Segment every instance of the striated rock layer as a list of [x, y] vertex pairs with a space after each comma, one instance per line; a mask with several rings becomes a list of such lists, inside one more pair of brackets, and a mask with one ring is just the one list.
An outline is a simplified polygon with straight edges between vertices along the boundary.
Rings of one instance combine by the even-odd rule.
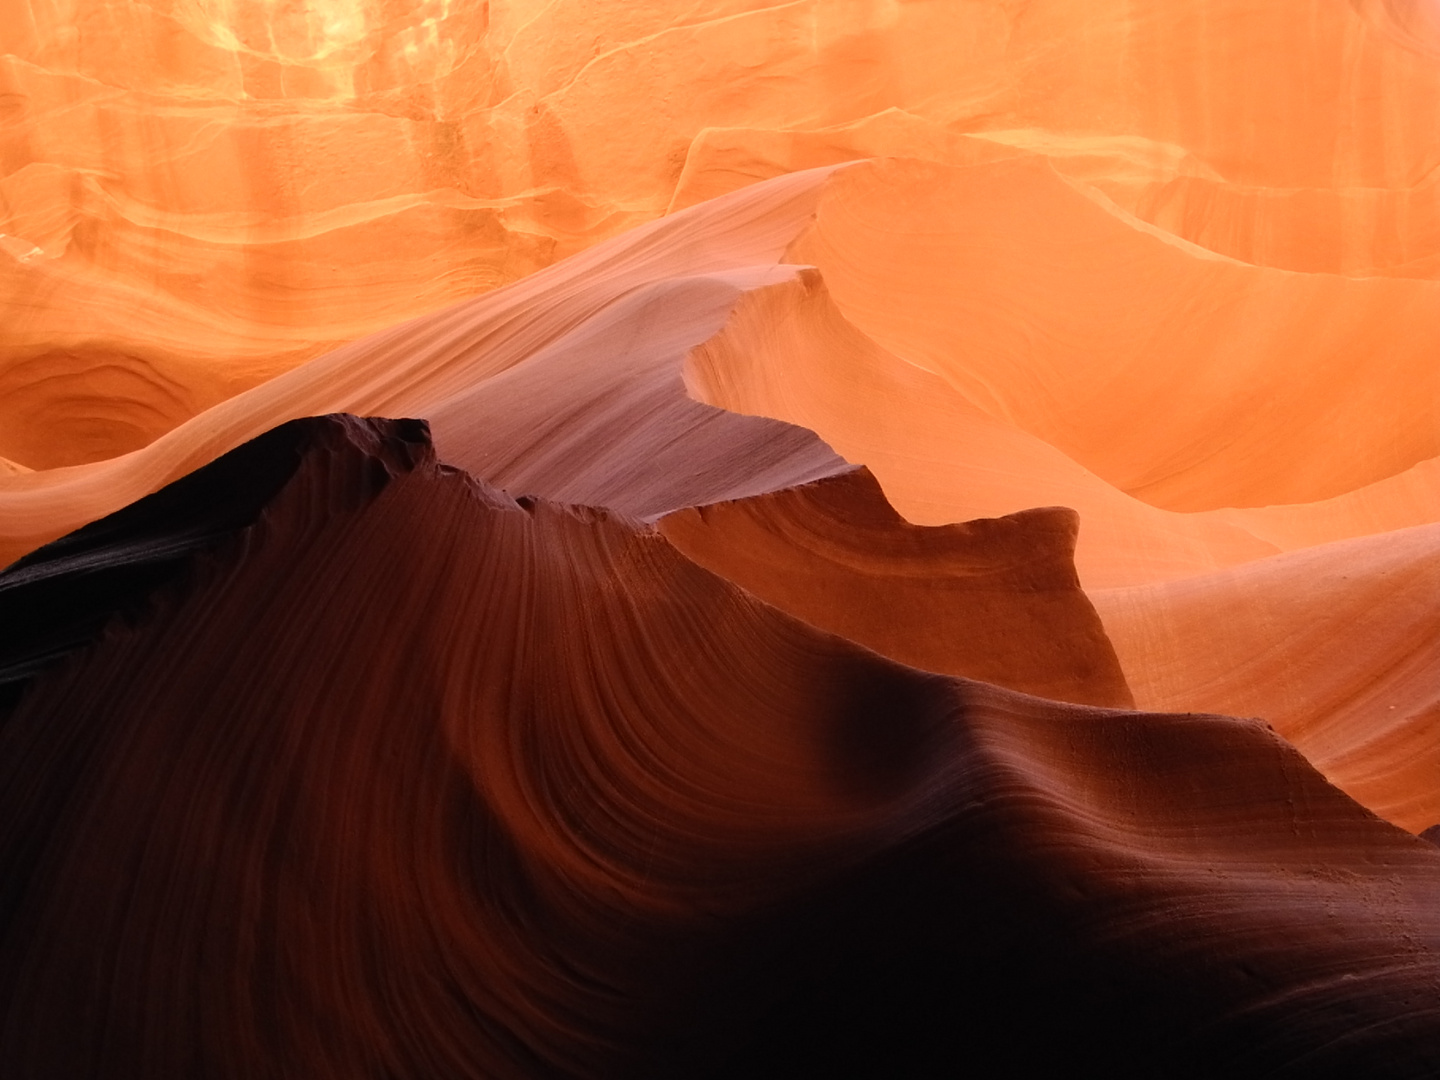
[[[514, 280], [664, 213], [784, 172], [864, 157], [903, 156], [954, 164], [964, 141], [1040, 152], [1101, 189], [1135, 220], [1256, 267], [1392, 277], [1375, 290], [1403, 292], [1440, 268], [1437, 192], [1440, 28], [1431, 5], [1419, 1], [1213, 0], [1189, 7], [1146, 0], [1011, 4], [738, 0], [593, 2], [317, 0], [309, 5], [186, 0], [11, 0], [0, 23], [0, 392], [0, 454], [36, 469], [98, 460], [135, 449], [220, 400], [345, 342]], [[1148, 476], [1167, 499], [1197, 503], [1204, 493]]]
[[[688, 561], [657, 531], [611, 513], [506, 497], [435, 461], [422, 424], [334, 417], [291, 424], [0, 576], [8, 617], [40, 608], [91, 627], [28, 679], [0, 728], [0, 1041], [9, 1067], [26, 1076], [951, 1074], [962, 1059], [1082, 1075], [1431, 1076], [1440, 1060], [1440, 850], [1381, 821], [1324, 781], [1293, 749], [1256, 721], [1085, 709], [906, 668], [790, 618]], [[85, 574], [109, 576], [108, 594], [59, 587]], [[170, 566], [143, 600], [138, 576], [165, 558]]]
[[1072, 560], [1077, 522], [1074, 512], [1053, 508], [929, 529], [908, 524], [893, 510], [869, 472], [862, 470], [800, 487], [743, 500], [675, 512], [661, 519], [660, 532], [692, 560], [770, 603], [814, 625], [924, 670], [967, 676], [1046, 697], [1092, 705], [1130, 706], [1134, 703], [1099, 619], [1079, 586]]
[[[1116, 369], [1098, 363], [1139, 331], [1120, 320], [1097, 321], [1089, 301], [1075, 304], [1076, 323], [1053, 331], [1060, 342], [1091, 333], [1084, 355], [1031, 348], [1022, 281], [975, 318], [951, 319], [944, 292], [990, 272], [954, 256], [963, 235], [865, 225], [872, 206], [912, 206], [983, 182], [992, 200], [1005, 201], [1019, 166], [1006, 159], [965, 167], [899, 162], [795, 173], [721, 197], [617, 238], [504, 289], [354, 343], [223, 402], [132, 454], [71, 468], [0, 476], [0, 557], [11, 558], [115, 509], [288, 418], [337, 410], [433, 416], [438, 443], [451, 461], [520, 491], [612, 505], [646, 516], [782, 487], [838, 469], [834, 456], [799, 434], [697, 411], [680, 391], [717, 408], [779, 419], [808, 428], [849, 461], [866, 464], [907, 519], [936, 525], [1048, 505], [1070, 506], [1082, 515], [1076, 557], [1087, 588], [1176, 579], [1314, 544], [1434, 521], [1440, 504], [1440, 458], [1434, 457], [1434, 389], [1423, 298], [1378, 295], [1371, 280], [1332, 278], [1311, 300], [1347, 312], [1381, 298], [1415, 322], [1396, 328], [1405, 345], [1392, 371], [1323, 341], [1347, 376], [1330, 393], [1308, 392], [1296, 359], [1317, 360], [1280, 334], [1252, 355], [1261, 366], [1227, 398], [1231, 377], [1208, 357], [1229, 355], [1255, 337], [1251, 319], [1312, 333], [1289, 297], [1243, 295], [1211, 306], [1207, 323], [1144, 307], [1155, 341], [1174, 351], [1208, 339], [1202, 375], [1140, 356]], [[854, 306], [853, 269], [899, 260], [917, 234], [941, 250], [932, 311], [874, 286], [866, 302], [902, 312], [906, 337], [893, 339]], [[1203, 512], [1156, 505], [1154, 494], [1104, 475], [1089, 454], [1101, 434], [1129, 431], [1129, 466], [1206, 490], [1211, 507]], [[1098, 217], [1122, 264], [1152, 247], [1169, 259], [1170, 245], [1126, 225], [1028, 159], [1022, 175], [1050, 176], [1066, 199]], [[1266, 468], [1302, 484], [1300, 463], [1320, 476], [1331, 458], [1355, 463], [1324, 481], [1270, 493], [1296, 502], [1237, 509]], [[1211, 255], [1178, 252], [1171, 301], [1205, 286], [1207, 269], [1234, 270]], [[999, 395], [982, 401], [932, 355], [955, 356]], [[1189, 384], [1213, 380], [1217, 414], [1208, 427]], [[1293, 395], [1281, 426], [1244, 404]], [[1057, 258], [1048, 234], [1028, 237], [1033, 260]], [[1279, 274], [1280, 293], [1315, 289], [1307, 275]], [[1332, 439], [1325, 418], [1345, 423], [1343, 440]], [[1069, 453], [1055, 426], [1079, 432]], [[1185, 444], [1143, 440], [1153, 428]], [[812, 269], [785, 262], [800, 255], [818, 260]], [[966, 197], [982, 217], [998, 207]], [[1005, 402], [1034, 398], [1029, 415]]]
[[0, 568], [0, 772], [0, 1070], [7, 1075], [887, 1075], [980, 1068], [1015, 1074], [1434, 1076], [1434, 845], [1440, 821], [1440, 575], [1440, 9], [1426, 0], [1029, 0], [1025, 3], [655, 0], [10, 0], [0, 11]]
[[9, 560], [164, 485], [286, 419], [335, 411], [435, 416], [436, 439], [450, 461], [481, 473], [567, 499], [610, 503], [647, 515], [811, 479], [845, 467], [813, 434], [706, 410], [687, 398], [682, 383], [683, 354], [718, 331], [740, 295], [788, 273], [776, 270], [777, 259], [812, 212], [823, 172], [785, 177], [627, 234], [511, 286], [365, 338], [223, 402], [134, 453], [85, 465], [0, 479], [0, 559]]
[[1093, 593], [1142, 708], [1192, 708], [1263, 717], [1347, 792], [1393, 821], [1417, 832], [1440, 821], [1440, 636], [1436, 633], [1440, 596], [1440, 527], [1423, 527], [1322, 546], [1183, 581]]

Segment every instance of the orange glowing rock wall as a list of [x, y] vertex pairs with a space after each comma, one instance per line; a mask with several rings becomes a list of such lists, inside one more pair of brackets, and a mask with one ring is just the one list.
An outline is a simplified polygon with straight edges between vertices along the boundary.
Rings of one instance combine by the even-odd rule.
[[[187, 1047], [262, 1071], [297, 1054], [315, 1075], [355, 1075], [372, 1051], [398, 1074], [423, 1075], [430, 1050], [453, 1071], [596, 1075], [648, 1058], [675, 1017], [631, 983], [655, 957], [606, 944], [606, 865], [625, 879], [621, 941], [644, 942], [658, 920], [720, 955], [733, 925], [790, 895], [784, 876], [751, 890], [765, 858], [847, 912], [852, 837], [883, 876], [913, 837], [944, 890], [996, 864], [1054, 934], [1008, 978], [1044, 982], [1065, 955], [1063, 1002], [1115, 975], [1122, 1010], [1154, 1004], [1156, 1040], [1135, 1075], [1185, 1075], [1167, 1048], [1193, 1036], [1215, 1068], [1284, 1070], [1324, 1048], [1329, 1075], [1433, 1075], [1440, 1066], [1440, 1010], [1405, 1003], [1440, 979], [1440, 852], [1413, 837], [1440, 822], [1440, 6], [1427, 0], [703, 0], [691, 3], [606, 0], [0, 0], [0, 568], [0, 637], [0, 783], [0, 862], [20, 883], [0, 897], [0, 954], [16, 971], [0, 1035], [53, 1073], [107, 1057], [106, 1030], [58, 1049], [29, 1029], [65, 1012], [68, 985], [44, 981], [50, 939], [94, 1010], [126, 979], [184, 1002], [204, 964], [161, 986], [139, 945], [111, 970], [87, 960], [166, 920], [159, 899], [127, 920], [123, 853], [99, 881], [113, 936], [67, 905], [98, 834], [47, 829], [67, 799], [141, 851], [147, 834], [114, 791], [152, 790], [145, 762], [107, 754], [109, 731], [201, 761], [263, 804], [281, 780], [190, 737], [211, 714], [258, 746], [288, 739], [308, 775], [366, 776], [395, 716], [415, 717], [413, 775], [447, 784], [455, 805], [416, 802], [404, 776], [360, 789], [441, 852], [400, 900], [379, 865], [345, 880], [346, 917], [386, 910], [375, 955], [400, 956], [436, 904], [467, 968], [446, 998], [425, 958], [406, 968], [414, 995], [340, 969], [363, 947], [330, 941], [318, 967], [269, 971], [276, 994], [302, 983], [307, 1021], [226, 1034], [185, 1012], [171, 1039], [138, 1013], [112, 1036], [144, 1061], [186, 1064]], [[345, 813], [311, 791], [299, 868], [225, 866], [238, 894], [282, 879], [305, 903], [186, 923], [187, 940], [244, 951], [261, 931], [298, 941]], [[509, 930], [512, 899], [467, 895], [450, 846], [473, 827], [537, 877], [548, 924]], [[176, 772], [171, 855], [145, 871], [159, 898], [168, 874], [209, 889], [184, 841], [186, 799], [260, 851], [275, 839]], [[206, 705], [210, 675], [247, 623], [310, 627], [284, 658], [255, 645], [230, 681], [265, 693]], [[705, 881], [714, 841], [734, 856], [734, 903], [719, 915], [647, 877], [655, 843], [674, 881]], [[1217, 946], [1235, 980], [1187, 952], [1185, 911]], [[564, 971], [624, 984], [602, 1017]], [[961, 968], [985, 950], [940, 918], [931, 926]], [[357, 1035], [344, 1053], [310, 1042], [310, 1023]], [[385, 708], [340, 692], [362, 676], [383, 681]], [[887, 728], [924, 733], [891, 769]], [[1096, 1004], [1097, 1047], [1131, 1046]], [[519, 897], [528, 887], [504, 859], [484, 866]], [[974, 814], [1008, 821], [1003, 856]], [[84, 786], [63, 753], [94, 744]], [[1326, 981], [1336, 964], [1363, 974], [1352, 992]], [[399, 611], [386, 642], [371, 593]], [[146, 680], [176, 688], [152, 716]], [[396, 1031], [378, 1001], [415, 1011]], [[767, 982], [762, 958], [736, 984]]]
[[[1440, 21], [1429, 4], [1301, 2], [1026, 4], [816, 0], [784, 3], [506, 3], [232, 0], [8, 0], [0, 35], [0, 456], [40, 469], [131, 451], [211, 404], [337, 344], [518, 277], [660, 213], [793, 168], [882, 154], [950, 162], [976, 153], [959, 135], [982, 134], [988, 146], [1037, 152], [1086, 191], [1177, 238], [1258, 267], [1428, 278], [1440, 253], [1434, 132], [1440, 125]], [[1058, 208], [1077, 244], [1089, 242], [1083, 212]], [[940, 295], [952, 284], [916, 268]]]

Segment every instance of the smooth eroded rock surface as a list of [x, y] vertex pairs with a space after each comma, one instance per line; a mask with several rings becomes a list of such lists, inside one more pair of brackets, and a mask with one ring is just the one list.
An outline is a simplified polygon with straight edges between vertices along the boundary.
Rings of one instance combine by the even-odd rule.
[[[298, 465], [253, 521], [199, 552], [136, 613], [34, 680], [0, 726], [0, 993], [4, 1060], [25, 1076], [681, 1075], [952, 1074], [958, 1054], [1078, 1075], [1428, 1075], [1440, 1054], [1440, 1016], [1428, 991], [1440, 973], [1440, 851], [1378, 819], [1329, 785], [1289, 746], [1257, 721], [1086, 709], [908, 669], [789, 618], [686, 560], [657, 532], [603, 511], [512, 500], [435, 461], [417, 424], [326, 418], [305, 422]], [[152, 503], [110, 523], [120, 561], [160, 525]], [[1033, 1038], [1035, 1010], [1048, 1016], [1046, 1039]], [[189, 478], [196, 497], [222, 473]]]
[[1436, 828], [1440, 826], [1440, 577], [1440, 8], [1428, 0], [962, 0], [8, 0], [0, 24], [0, 1072], [22, 1076], [417, 1076], [989, 1075], [1430, 1077], [1436, 1075]]

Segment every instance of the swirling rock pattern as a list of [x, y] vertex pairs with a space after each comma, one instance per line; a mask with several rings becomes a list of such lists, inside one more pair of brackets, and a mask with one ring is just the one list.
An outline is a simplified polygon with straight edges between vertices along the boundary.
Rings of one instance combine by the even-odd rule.
[[823, 0], [405, 0], [12, 0], [0, 15], [0, 912], [0, 1072], [22, 1076], [954, 1075], [1436, 1076], [1440, 450], [1440, 8], [1420, 0], [1131, 0], [917, 3]]
[[[1105, 178], [1139, 216], [1224, 252], [1301, 270], [1433, 266], [1439, 31], [1427, 4], [1398, 0], [1332, 4], [1211, 0], [1195, 11], [1141, 0], [1105, 0], [1078, 13], [1063, 5], [831, 3], [826, 0], [586, 3], [321, 0], [305, 5], [184, 0], [15, 0], [0, 30], [0, 386], [41, 356], [65, 356], [73, 377], [0, 426], [0, 454], [33, 467], [101, 459], [136, 447], [217, 401], [339, 344], [523, 275], [674, 207], [795, 168], [882, 154], [945, 159], [958, 132], [1042, 148]], [[1270, 229], [1291, 214], [1341, 233], [1328, 243], [1309, 228]], [[44, 436], [63, 415], [71, 430], [58, 443]]]
[[[795, 1075], [795, 1071], [953, 1073], [957, 1054], [1084, 1075], [1425, 1074], [1440, 1060], [1440, 1019], [1429, 991], [1440, 974], [1440, 851], [1376, 818], [1327, 783], [1292, 749], [1257, 721], [1085, 709], [907, 669], [791, 619], [684, 559], [658, 532], [609, 513], [508, 498], [435, 461], [422, 424], [330, 418], [288, 426], [185, 481], [188, 506], [262, 459], [289, 473], [249, 525], [180, 523], [179, 534], [205, 537], [150, 597], [32, 680], [0, 728], [4, 1059], [23, 1076]], [[176, 493], [163, 492], [5, 574], [10, 610], [56, 578], [178, 546], [166, 529]], [[1047, 1016], [1047, 1038], [1032, 1036], [1036, 1010]]]
[[1096, 592], [1094, 597], [1143, 708], [1198, 707], [1231, 714], [1264, 716], [1339, 785], [1391, 820], [1417, 832], [1440, 821], [1440, 686], [1435, 613], [1440, 602], [1440, 527], [1424, 527], [1326, 545], [1179, 582]]
[[909, 524], [895, 512], [868, 471], [860, 470], [784, 491], [671, 513], [660, 520], [661, 534], [694, 561], [792, 615], [920, 669], [975, 678], [1046, 697], [1085, 704], [1130, 706], [1134, 703], [1101, 622], [1079, 586], [1072, 559], [1078, 517], [1070, 510], [1050, 508], [930, 529]]

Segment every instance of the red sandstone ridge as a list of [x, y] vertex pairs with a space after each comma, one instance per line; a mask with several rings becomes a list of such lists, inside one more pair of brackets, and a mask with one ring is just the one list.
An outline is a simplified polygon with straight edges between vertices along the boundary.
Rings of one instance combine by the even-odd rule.
[[[0, 994], [4, 1059], [22, 1075], [645, 1075], [948, 1074], [963, 1053], [1077, 1075], [1425, 1075], [1440, 1053], [1440, 1015], [1423, 1003], [1440, 971], [1440, 851], [1379, 820], [1325, 782], [1294, 750], [1256, 721], [1084, 709], [909, 669], [795, 621], [690, 562], [655, 531], [604, 511], [512, 500], [435, 461], [420, 424], [328, 418], [283, 427], [164, 492], [36, 555], [0, 578], [8, 623], [27, 603], [97, 622], [94, 592], [63, 593], [66, 580], [172, 560], [153, 591], [110, 589], [114, 618], [30, 678], [0, 727]], [[223, 521], [215, 511], [237, 477], [250, 477], [249, 506]]]
[[692, 560], [802, 620], [922, 669], [975, 678], [1057, 700], [1096, 705], [1130, 706], [1134, 703], [1097, 614], [1079, 587], [1072, 560], [1077, 522], [1075, 513], [1054, 507], [960, 525], [927, 528], [907, 524], [886, 501], [872, 475], [863, 470], [745, 500], [679, 511], [660, 519], [661, 534]]
[[1440, 9], [1428, 0], [952, 3], [594, 0], [8, 0], [0, 29], [0, 1074], [448, 1076], [952, 1075], [961, 1068], [1012, 1075], [1437, 1076], [1434, 839], [1440, 824], [1440, 140]]
[[1435, 616], [1440, 597], [1440, 528], [1422, 527], [1307, 549], [1214, 574], [1161, 585], [1098, 591], [1093, 594], [1142, 708], [1197, 708], [1234, 714], [1264, 716], [1335, 783], [1390, 820], [1417, 832], [1440, 821], [1440, 685]]

